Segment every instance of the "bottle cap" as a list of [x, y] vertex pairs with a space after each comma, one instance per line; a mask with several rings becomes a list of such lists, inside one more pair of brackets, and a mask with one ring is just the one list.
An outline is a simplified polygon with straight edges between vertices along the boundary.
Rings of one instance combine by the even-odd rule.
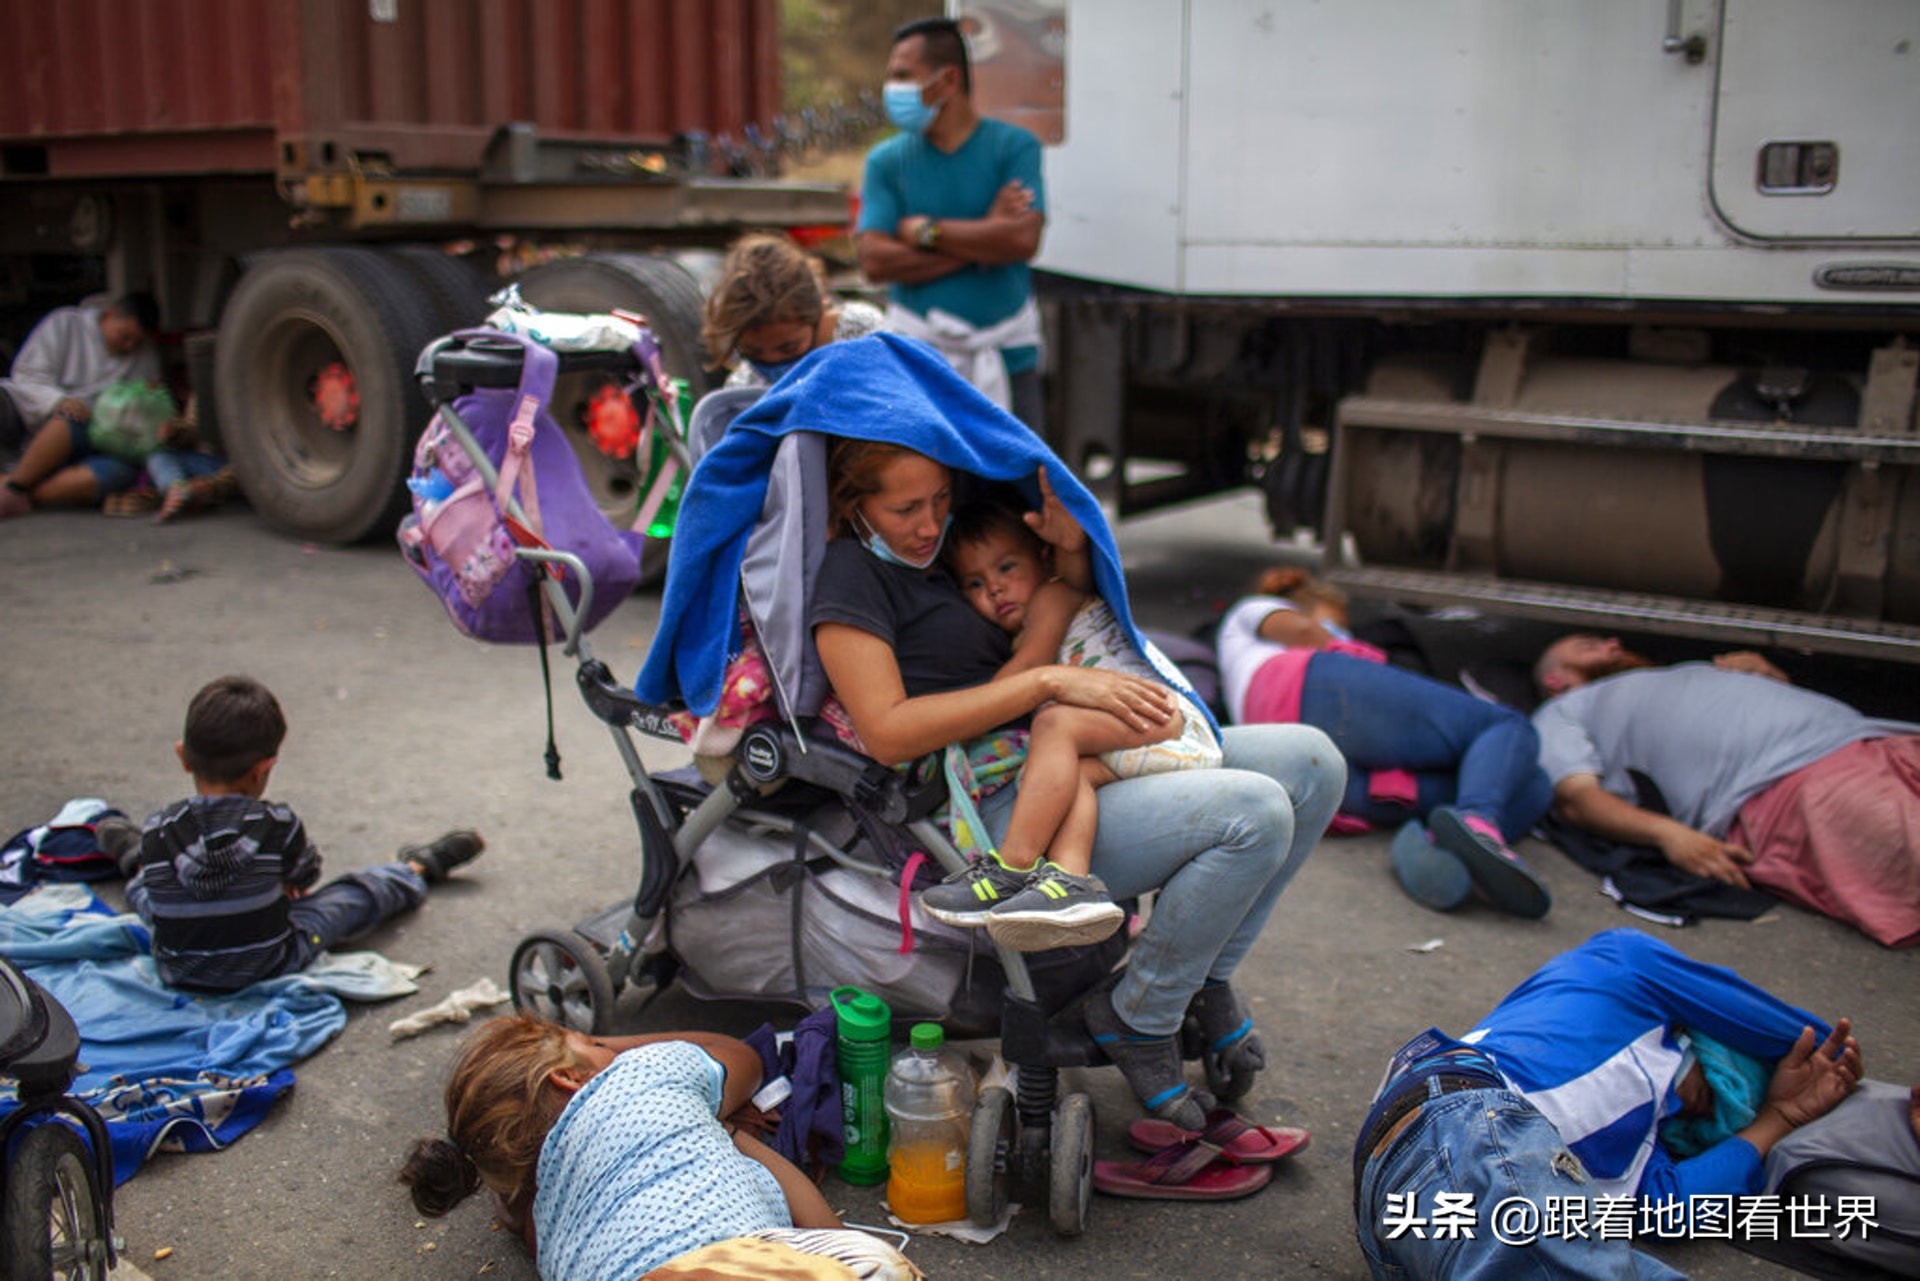
[[873, 995], [851, 986], [834, 989], [829, 995], [837, 1013], [837, 1027], [840, 1035], [856, 1041], [884, 1041], [890, 1038], [891, 1012], [886, 1002]]
[[913, 1024], [910, 1033], [910, 1044], [914, 1049], [929, 1050], [940, 1048], [944, 1042], [944, 1032], [939, 1024], [927, 1022]]

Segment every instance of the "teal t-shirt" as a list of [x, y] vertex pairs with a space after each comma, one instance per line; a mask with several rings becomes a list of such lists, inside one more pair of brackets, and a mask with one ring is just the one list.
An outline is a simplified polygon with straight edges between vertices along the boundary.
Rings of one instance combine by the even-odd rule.
[[[857, 232], [879, 231], [891, 234], [902, 218], [913, 215], [942, 219], [977, 219], [984, 216], [998, 191], [1009, 181], [1019, 181], [1032, 191], [1035, 209], [1045, 215], [1040, 142], [1030, 130], [983, 117], [965, 143], [952, 154], [943, 153], [918, 134], [897, 134], [874, 147], [866, 162]], [[973, 264], [940, 279], [920, 284], [891, 284], [890, 298], [922, 316], [938, 307], [982, 329], [1010, 318], [1032, 296], [1031, 274], [1025, 262], [994, 266]], [[1003, 355], [1009, 374], [1026, 372], [1037, 365], [1038, 349], [1030, 346], [1005, 349]]]

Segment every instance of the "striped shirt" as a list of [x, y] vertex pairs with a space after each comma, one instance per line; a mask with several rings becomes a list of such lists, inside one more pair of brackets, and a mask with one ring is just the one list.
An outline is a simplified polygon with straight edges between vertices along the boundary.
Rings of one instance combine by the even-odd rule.
[[154, 956], [163, 981], [173, 986], [229, 992], [286, 971], [292, 958], [287, 889], [309, 889], [320, 876], [320, 856], [294, 812], [284, 806], [241, 795], [190, 797], [150, 817], [145, 828], [136, 878], [128, 887], [129, 900], [152, 930]]

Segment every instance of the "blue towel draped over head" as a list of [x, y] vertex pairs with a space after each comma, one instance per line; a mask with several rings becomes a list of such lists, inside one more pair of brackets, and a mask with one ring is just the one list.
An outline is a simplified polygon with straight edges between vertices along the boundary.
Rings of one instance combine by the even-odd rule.
[[[741, 562], [749, 534], [761, 515], [774, 456], [784, 438], [799, 431], [893, 443], [916, 450], [957, 471], [1018, 485], [1033, 507], [1040, 503], [1037, 473], [1043, 466], [1054, 493], [1089, 535], [1095, 585], [1139, 651], [1146, 649], [1130, 614], [1117, 548], [1097, 500], [1037, 435], [966, 382], [929, 345], [895, 335], [878, 334], [819, 347], [746, 412], [700, 460], [685, 490], [671, 548], [661, 620], [635, 687], [640, 698], [657, 704], [682, 699], [694, 714], [709, 715], [718, 703], [726, 665], [735, 647]], [[771, 656], [780, 639], [762, 636]], [[1176, 672], [1169, 681], [1183, 688]]]

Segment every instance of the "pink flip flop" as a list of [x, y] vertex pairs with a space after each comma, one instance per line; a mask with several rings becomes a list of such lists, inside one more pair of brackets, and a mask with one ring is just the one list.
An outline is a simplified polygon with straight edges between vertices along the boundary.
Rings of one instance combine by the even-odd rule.
[[1240, 1165], [1211, 1143], [1196, 1139], [1160, 1150], [1143, 1162], [1094, 1161], [1093, 1185], [1096, 1190], [1112, 1196], [1145, 1199], [1196, 1201], [1234, 1200], [1259, 1191], [1272, 1179], [1272, 1165]]
[[1209, 1113], [1207, 1129], [1198, 1132], [1184, 1130], [1170, 1122], [1155, 1118], [1142, 1118], [1132, 1123], [1127, 1132], [1128, 1142], [1138, 1150], [1151, 1154], [1182, 1143], [1199, 1140], [1217, 1147], [1225, 1157], [1244, 1165], [1262, 1165], [1277, 1162], [1307, 1148], [1311, 1141], [1310, 1132], [1296, 1127], [1265, 1127], [1248, 1122], [1229, 1109], [1221, 1108]]

